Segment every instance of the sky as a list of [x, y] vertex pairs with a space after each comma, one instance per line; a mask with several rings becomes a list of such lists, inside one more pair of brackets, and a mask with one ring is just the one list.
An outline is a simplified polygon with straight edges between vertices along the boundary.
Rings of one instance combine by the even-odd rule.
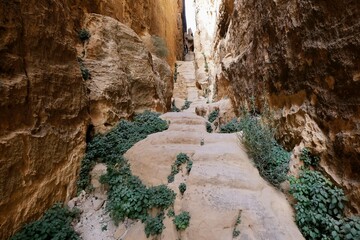
[[186, 14], [187, 28], [191, 28], [193, 33], [195, 33], [196, 29], [195, 16], [195, 11], [194, 0], [185, 0], [185, 8]]

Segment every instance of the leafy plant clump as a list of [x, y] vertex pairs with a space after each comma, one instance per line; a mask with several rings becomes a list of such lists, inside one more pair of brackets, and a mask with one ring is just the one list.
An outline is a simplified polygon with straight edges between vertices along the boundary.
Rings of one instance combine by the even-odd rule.
[[53, 205], [53, 207], [46, 211], [42, 218], [36, 221], [24, 226], [20, 231], [10, 238], [10, 240], [44, 240], [48, 239], [69, 240], [80, 240], [80, 238], [75, 232], [71, 225], [71, 223], [78, 214], [78, 212], [74, 211], [70, 211], [64, 208], [59, 204]]
[[226, 124], [221, 126], [220, 128], [220, 132], [223, 133], [233, 133], [241, 131], [241, 126], [239, 121], [235, 118], [233, 119], [229, 122]]
[[149, 236], [155, 236], [161, 234], [163, 230], [165, 227], [163, 223], [163, 219], [165, 218], [163, 213], [162, 213], [155, 217], [148, 216], [145, 222], [145, 233], [148, 239]]
[[318, 156], [315, 156], [310, 153], [309, 149], [305, 148], [303, 148], [300, 157], [300, 161], [301, 159], [304, 163], [305, 168], [306, 167], [311, 167], [309, 166], [316, 167], [317, 167], [319, 163], [320, 159]]
[[189, 108], [192, 102], [187, 100], [186, 98], [184, 105], [181, 107], [181, 110], [185, 110]]
[[182, 196], [186, 190], [186, 184], [184, 183], [180, 183], [179, 187], [178, 187], [181, 194]]
[[297, 202], [295, 206], [296, 214], [296, 222], [306, 239], [333, 239], [337, 240], [344, 239], [360, 239], [360, 218], [356, 217], [349, 218], [345, 218], [343, 214], [345, 197], [343, 191], [335, 186], [319, 172], [306, 169], [300, 172], [299, 178], [291, 177], [290, 180], [290, 193], [292, 193]]
[[161, 58], [164, 58], [168, 56], [168, 49], [165, 41], [162, 37], [158, 36], [152, 36], [152, 42], [155, 49], [155, 54]]
[[191, 219], [189, 212], [183, 212], [178, 215], [177, 214], [173, 220], [174, 225], [175, 224], [177, 230], [181, 231], [186, 229], [189, 226], [190, 222], [190, 217]]
[[91, 35], [87, 29], [81, 29], [78, 33], [78, 35], [79, 39], [83, 42], [89, 39], [90, 39]]
[[[187, 163], [187, 170], [189, 174], [192, 166], [192, 162], [188, 156], [184, 153], [179, 153], [177, 156], [176, 160], [173, 165], [172, 163], [171, 170], [171, 172], [169, 176], [168, 177], [168, 183], [170, 183], [174, 181], [174, 178], [177, 173], [179, 173], [181, 165]], [[189, 171], [188, 169], [188, 165], [190, 169]]]
[[217, 109], [215, 110], [214, 110], [210, 113], [208, 117], [208, 121], [212, 123], [213, 122], [218, 118], [219, 114], [219, 110]]
[[159, 118], [159, 114], [147, 111], [136, 116], [135, 117], [133, 122], [122, 120], [111, 131], [104, 135], [97, 135], [88, 145], [86, 155], [82, 162], [79, 179], [77, 183], [79, 191], [85, 189], [89, 186], [90, 180], [89, 174], [96, 162], [102, 162], [108, 164], [118, 164], [122, 165], [125, 161], [122, 155], [136, 143], [141, 140], [146, 138], [150, 134], [166, 130], [168, 127], [167, 122]]
[[105, 135], [98, 135], [88, 144], [86, 156], [83, 160], [78, 185], [78, 189], [85, 189], [89, 187], [90, 178], [89, 173], [96, 162], [102, 162], [107, 164], [107, 173], [100, 178], [101, 182], [108, 185], [108, 195], [107, 210], [116, 224], [126, 219], [139, 219], [143, 222], [146, 222], [146, 234], [152, 235], [162, 231], [161, 223], [163, 218], [159, 217], [154, 218], [150, 218], [150, 210], [154, 209], [161, 212], [168, 208], [173, 204], [176, 194], [170, 189], [163, 185], [151, 187], [146, 187], [138, 177], [132, 174], [129, 164], [122, 155], [137, 142], [147, 137], [149, 134], [162, 131], [167, 129], [167, 122], [160, 119], [158, 114], [150, 112], [146, 112], [136, 116], [133, 122], [125, 121], [120, 121], [118, 125]]
[[263, 177], [275, 186], [277, 186], [281, 183], [287, 179], [287, 175], [289, 168], [290, 154], [279, 145], [274, 138], [272, 130], [266, 126], [262, 125], [259, 119], [255, 116], [253, 116], [248, 113], [246, 113], [240, 121], [240, 128], [243, 132], [243, 137], [242, 139], [248, 151], [249, 155], [253, 158], [254, 162], [260, 173]]

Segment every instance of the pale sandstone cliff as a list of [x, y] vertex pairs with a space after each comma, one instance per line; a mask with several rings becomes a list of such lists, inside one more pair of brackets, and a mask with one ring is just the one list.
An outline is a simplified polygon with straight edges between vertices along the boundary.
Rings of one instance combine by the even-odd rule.
[[[275, 111], [277, 119], [280, 123], [278, 137], [289, 149], [299, 146], [305, 146], [321, 156], [321, 166], [340, 185], [345, 188], [353, 211], [360, 212], [360, 150], [359, 146], [360, 138], [359, 78], [360, 68], [360, 29], [359, 24], [360, 2], [355, 0], [337, 1], [312, 1], [308, 0], [298, 1], [257, 1], [223, 0], [215, 16], [217, 20], [217, 33], [212, 45], [214, 53], [213, 57], [218, 70], [212, 75], [215, 79], [214, 93], [218, 98], [231, 97], [235, 110], [252, 96], [256, 97], [258, 108], [264, 95], [269, 102], [271, 109]], [[198, 27], [206, 29], [207, 22], [198, 22]]]
[[[81, 44], [76, 33], [83, 27], [86, 12], [95, 12], [124, 22], [135, 29], [138, 34], [147, 31], [151, 34], [162, 36], [167, 42], [170, 54], [167, 60], [171, 63], [176, 53], [181, 54], [175, 48], [183, 49], [178, 45], [181, 33], [177, 33], [179, 26], [178, 11], [179, 7], [176, 1], [161, 5], [160, 2], [140, 1], [97, 1], [91, 4], [83, 1], [37, 1], [0, 1], [0, 220], [0, 239], [5, 239], [26, 222], [37, 218], [55, 202], [67, 200], [76, 193], [76, 179], [86, 144], [85, 137], [88, 126], [93, 120], [93, 98], [91, 86], [98, 79], [99, 72], [104, 76], [105, 72], [117, 74], [118, 79], [122, 79], [121, 67], [112, 65], [124, 53], [120, 51], [110, 54], [110, 65], [101, 65], [101, 59], [107, 59], [102, 54], [109, 54], [106, 49], [99, 52], [94, 52], [99, 46], [95, 45], [93, 49], [87, 49], [89, 55], [81, 56], [93, 71], [93, 78], [87, 82], [82, 79], [79, 67], [77, 50]], [[122, 89], [123, 85], [114, 82], [115, 76], [109, 74], [108, 78], [102, 77], [103, 82], [110, 85], [98, 97], [99, 102], [106, 98], [106, 106], [112, 111], [127, 112], [99, 122], [113, 124], [121, 117], [130, 116], [135, 112], [146, 108], [163, 111], [168, 107], [172, 88], [170, 69], [163, 61], [153, 60], [136, 35], [128, 29], [123, 32], [131, 32], [129, 41], [135, 40], [133, 54], [141, 52], [140, 59], [145, 65], [146, 71], [138, 75], [134, 72], [127, 73], [136, 80], [128, 90]], [[118, 33], [98, 34], [94, 31], [94, 37], [103, 37], [113, 41]], [[140, 91], [152, 91], [145, 102], [134, 94], [144, 94]], [[126, 107], [117, 103], [125, 91], [127, 100]], [[147, 72], [150, 76], [147, 80], [141, 77]], [[138, 12], [132, 10], [139, 7], [144, 10]], [[111, 43], [120, 43], [115, 41], [106, 43], [108, 48]], [[177, 11], [172, 15], [165, 11]], [[108, 28], [98, 25], [103, 29], [95, 29], [100, 31]], [[129, 67], [133, 72], [139, 69]], [[162, 26], [156, 26], [160, 21]], [[150, 80], [151, 86], [146, 85]]]

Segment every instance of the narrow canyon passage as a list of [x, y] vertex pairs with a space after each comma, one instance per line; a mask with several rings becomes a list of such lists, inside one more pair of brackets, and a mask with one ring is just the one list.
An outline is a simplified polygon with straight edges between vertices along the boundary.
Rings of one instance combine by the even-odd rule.
[[[293, 219], [293, 211], [283, 194], [276, 190], [262, 179], [248, 157], [236, 134], [229, 134], [207, 133], [205, 127], [205, 118], [195, 115], [195, 107], [206, 103], [205, 99], [198, 98], [195, 83], [194, 67], [193, 62], [178, 62], [178, 77], [173, 96], [180, 102], [180, 98], [186, 96], [189, 101], [193, 101], [189, 109], [182, 112], [170, 112], [160, 116], [170, 123], [169, 130], [151, 135], [131, 148], [124, 156], [129, 160], [134, 175], [138, 175], [146, 185], [151, 186], [162, 184], [167, 184], [167, 177], [171, 171], [171, 166], [180, 152], [186, 153], [194, 161], [191, 173], [187, 176], [185, 168], [175, 176], [175, 181], [167, 185], [177, 193], [174, 209], [176, 214], [182, 211], [187, 211], [191, 214], [190, 226], [179, 236], [171, 220], [165, 219], [166, 227], [160, 239], [221, 239], [232, 239], [237, 216], [241, 213], [240, 235], [237, 239], [285, 239], [303, 239]], [[126, 239], [146, 239], [142, 226], [140, 231], [130, 231]], [[186, 182], [187, 189], [182, 198], [178, 189], [179, 183]]]

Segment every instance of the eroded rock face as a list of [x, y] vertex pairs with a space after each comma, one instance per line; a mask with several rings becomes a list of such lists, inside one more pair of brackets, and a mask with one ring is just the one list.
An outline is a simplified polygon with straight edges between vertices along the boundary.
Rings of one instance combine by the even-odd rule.
[[90, 78], [86, 83], [89, 92], [90, 108], [90, 116], [96, 132], [103, 132], [114, 126], [120, 119], [131, 117], [134, 113], [149, 110], [164, 112], [171, 106], [172, 84], [171, 71], [167, 63], [160, 59], [154, 57], [158, 71], [155, 69], [152, 56], [146, 48], [144, 44], [139, 37], [132, 29], [112, 18], [97, 14], [87, 14], [85, 20], [84, 27], [89, 30], [91, 37], [83, 46], [79, 47], [79, 53], [83, 66], [90, 71]]
[[[79, 67], [77, 46], [81, 44], [77, 33], [83, 26], [86, 12], [93, 12], [112, 17], [136, 28], [137, 32], [148, 31], [152, 34], [161, 36], [168, 42], [169, 52], [177, 53], [176, 48], [183, 48], [178, 44], [182, 31], [175, 33], [179, 27], [178, 16], [167, 12], [176, 11], [180, 6], [175, 0], [162, 5], [158, 2], [148, 1], [99, 1], [92, 2], [76, 0], [52, 1], [38, 0], [0, 1], [0, 186], [0, 239], [6, 239], [24, 224], [41, 216], [43, 212], [56, 202], [69, 200], [76, 192], [76, 179], [84, 152], [87, 127], [94, 118], [90, 119], [96, 91], [88, 91], [92, 82], [98, 76], [116, 72], [125, 61], [108, 61], [106, 66], [97, 59], [107, 60], [106, 56], [100, 54], [109, 54], [109, 58], [118, 59], [123, 52], [109, 52], [111, 42], [104, 43], [105, 49], [98, 48], [88, 49], [93, 62], [93, 79], [87, 82], [82, 79]], [[129, 116], [132, 112], [144, 109], [154, 109], [162, 111], [170, 104], [169, 90], [173, 88], [161, 81], [169, 81], [167, 70], [161, 70], [161, 64], [154, 62], [132, 31], [127, 41], [135, 41], [134, 46], [139, 50], [132, 50], [140, 56], [131, 58], [145, 65], [142, 74], [149, 73], [149, 76], [140, 76], [128, 86], [114, 81], [115, 76], [109, 76], [108, 79], [100, 78], [107, 86], [103, 92], [96, 92], [99, 102], [95, 109], [101, 109], [103, 99], [107, 101], [104, 105], [122, 116]], [[112, 37], [119, 37], [118, 33], [108, 32], [98, 36], [115, 41]], [[143, 70], [141, 65], [137, 68], [129, 63], [126, 67], [133, 71]], [[141, 103], [143, 95], [152, 96], [152, 101]], [[118, 91], [126, 93], [126, 109]], [[136, 7], [142, 5], [141, 12], [132, 12]], [[132, 72], [127, 72], [126, 77], [137, 76]], [[114, 114], [110, 117], [113, 121], [119, 116]], [[176, 57], [168, 56], [168, 61]], [[145, 25], [144, 29], [135, 27]], [[127, 113], [121, 115], [122, 109]], [[139, 84], [140, 79], [145, 82]]]
[[223, 1], [218, 14], [217, 35], [214, 45], [214, 59], [218, 66], [215, 89], [219, 95], [230, 95], [236, 109], [253, 95], [260, 109], [263, 96], [269, 101], [271, 109], [276, 112], [276, 118], [280, 122], [279, 139], [290, 149], [302, 144], [321, 156], [321, 165], [332, 178], [347, 190], [349, 201], [354, 212], [360, 212], [360, 150], [359, 117], [360, 85], [359, 81], [360, 61], [358, 57], [360, 53], [360, 29], [358, 25], [360, 13], [360, 2], [352, 0], [340, 1], [252, 1]]

